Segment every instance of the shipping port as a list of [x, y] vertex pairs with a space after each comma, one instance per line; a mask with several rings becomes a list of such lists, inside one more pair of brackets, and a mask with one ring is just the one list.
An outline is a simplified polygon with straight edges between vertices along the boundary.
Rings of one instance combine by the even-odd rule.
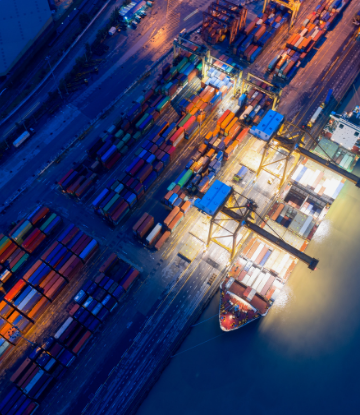
[[[1, 367], [0, 414], [62, 413], [85, 414], [134, 414], [144, 398], [215, 293], [220, 289], [219, 321], [222, 331], [230, 332], [266, 315], [282, 294], [282, 290], [299, 260], [313, 272], [321, 261], [306, 254], [306, 249], [347, 180], [360, 188], [360, 178], [352, 173], [358, 161], [360, 145], [357, 106], [351, 114], [337, 114], [338, 105], [357, 76], [360, 47], [351, 19], [357, 6], [353, 0], [290, 2], [288, 8], [281, 2], [265, 2], [262, 12], [253, 13], [251, 3], [239, 5], [223, 0], [207, 4], [201, 27], [177, 33], [168, 56], [136, 88], [130, 104], [121, 99], [109, 117], [104, 116], [93, 130], [41, 173], [16, 200], [1, 205], [0, 232], [0, 360]], [[20, 136], [14, 147], [30, 145], [33, 132]]]

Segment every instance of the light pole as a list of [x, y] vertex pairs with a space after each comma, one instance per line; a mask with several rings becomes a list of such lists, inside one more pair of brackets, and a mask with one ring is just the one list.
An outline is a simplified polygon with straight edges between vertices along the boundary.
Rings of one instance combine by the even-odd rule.
[[201, 137], [201, 128], [202, 122], [204, 118], [205, 114], [204, 115], [204, 110], [200, 109], [200, 113], [197, 118], [197, 120], [199, 124], [199, 140]]
[[[45, 60], [48, 62], [52, 76], [53, 76], [54, 80], [56, 80], [55, 75], [54, 75], [52, 67], [50, 63], [50, 56], [46, 56]], [[59, 88], [59, 86], [57, 86], [57, 89], [59, 94], [61, 98], [62, 99], [63, 99], [62, 94]]]
[[55, 79], [55, 75], [54, 75], [52, 67], [50, 63], [50, 56], [46, 56], [45, 60], [48, 62], [50, 69], [51, 72], [54, 79]]

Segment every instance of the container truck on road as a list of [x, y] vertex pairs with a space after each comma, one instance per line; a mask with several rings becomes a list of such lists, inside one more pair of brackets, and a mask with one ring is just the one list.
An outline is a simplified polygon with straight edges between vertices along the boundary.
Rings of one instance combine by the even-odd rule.
[[31, 128], [29, 128], [29, 130], [24, 132], [13, 142], [13, 146], [16, 148], [17, 148], [23, 143], [31, 136], [34, 134], [35, 134], [35, 130]]

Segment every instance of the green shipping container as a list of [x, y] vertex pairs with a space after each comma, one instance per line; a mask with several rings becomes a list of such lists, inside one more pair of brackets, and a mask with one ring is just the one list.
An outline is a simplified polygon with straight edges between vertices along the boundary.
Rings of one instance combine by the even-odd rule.
[[183, 120], [179, 123], [179, 127], [183, 127], [187, 121], [191, 118], [192, 115], [191, 114], [187, 114]]
[[163, 98], [157, 106], [156, 109], [158, 112], [162, 112], [161, 111], [164, 107], [170, 100], [170, 97], [167, 97]]
[[145, 113], [142, 117], [136, 124], [137, 125], [135, 125], [137, 129], [138, 129], [140, 125], [144, 122], [149, 115], [150, 114]]
[[196, 70], [197, 68], [200, 72], [202, 69], [202, 62], [201, 62], [196, 66]]
[[46, 228], [57, 216], [55, 213], [52, 213], [50, 216], [44, 223], [40, 228], [41, 231], [44, 231]]
[[139, 140], [141, 137], [141, 132], [139, 131], [135, 133], [133, 137], [135, 141], [136, 139], [136, 141]]
[[103, 213], [106, 214], [107, 212], [111, 207], [120, 197], [119, 193], [118, 195], [117, 193], [108, 203], [103, 209]]
[[178, 72], [178, 71], [177, 67], [172, 67], [169, 72], [170, 72], [170, 73], [172, 76], [173, 78]]
[[197, 56], [193, 54], [192, 54], [189, 59], [189, 60], [192, 64], [197, 58]]
[[118, 138], [122, 138], [124, 135], [124, 131], [120, 129], [120, 130], [116, 132], [115, 137]]
[[190, 168], [180, 180], [179, 180], [177, 184], [181, 187], [185, 186], [187, 183], [191, 178], [193, 174], [193, 172]]
[[187, 62], [189, 63], [185, 63], [187, 64], [178, 72], [183, 73], [184, 73], [186, 69], [190, 66], [190, 62]]
[[127, 134], [126, 135], [122, 140], [122, 142], [126, 143], [125, 144], [131, 139], [131, 135], [129, 133]]
[[123, 156], [124, 155], [128, 152], [129, 148], [126, 144], [121, 150], [120, 152]]
[[143, 150], [141, 147], [139, 148], [135, 151], [135, 156], [139, 156]]
[[15, 265], [12, 269], [11, 271], [14, 273], [28, 260], [29, 256], [29, 254], [25, 254]]
[[120, 142], [120, 143], [116, 145], [116, 146], [119, 151], [125, 146], [125, 142], [123, 141]]
[[115, 181], [115, 183], [111, 186], [111, 190], [115, 190], [115, 188], [121, 183], [119, 181]]
[[1, 249], [7, 242], [8, 240], [9, 242], [9, 238], [6, 236], [5, 236], [1, 239], [0, 244], [0, 251]]
[[20, 227], [12, 236], [13, 240], [18, 241], [28, 232], [32, 229], [32, 225], [29, 221], [25, 221]]
[[180, 72], [181, 69], [185, 66], [188, 61], [188, 59], [184, 57], [181, 61], [177, 66], [177, 68], [176, 66], [178, 72]]

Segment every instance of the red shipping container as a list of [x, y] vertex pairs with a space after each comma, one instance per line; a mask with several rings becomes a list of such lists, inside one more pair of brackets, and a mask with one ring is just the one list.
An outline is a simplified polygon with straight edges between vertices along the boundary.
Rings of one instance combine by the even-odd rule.
[[26, 251], [29, 253], [33, 253], [42, 242], [46, 239], [46, 235], [42, 233], [26, 248]]
[[131, 176], [135, 176], [140, 169], [144, 166], [145, 162], [145, 160], [141, 159], [140, 159], [130, 171], [129, 173]]
[[127, 291], [131, 285], [134, 280], [138, 277], [139, 273], [139, 271], [137, 270], [133, 270], [131, 274], [127, 279], [122, 285], [125, 290]]
[[136, 232], [138, 237], [142, 239], [145, 235], [150, 229], [154, 224], [154, 218], [150, 215], [148, 215], [148, 216], [139, 227]]
[[61, 186], [64, 181], [65, 183], [65, 180], [75, 171], [72, 169], [70, 169], [58, 182], [59, 185]]
[[136, 177], [141, 183], [149, 176], [153, 169], [153, 166], [150, 164], [146, 164], [139, 172]]
[[169, 153], [170, 159], [172, 162], [175, 157], [176, 149], [176, 147], [172, 146], [171, 146], [170, 149], [169, 149], [166, 151], [168, 155]]
[[128, 203], [125, 201], [123, 201], [123, 202], [113, 214], [111, 217], [111, 219], [114, 221], [112, 222], [117, 222], [127, 210], [129, 207]]
[[79, 354], [86, 344], [92, 335], [93, 334], [89, 331], [87, 331], [81, 338], [74, 347], [73, 346], [72, 352], [76, 354]]
[[33, 230], [30, 235], [26, 238], [22, 244], [23, 247], [26, 248], [28, 247], [31, 242], [33, 242], [34, 239], [41, 234], [41, 233], [40, 229], [37, 228]]
[[11, 243], [8, 247], [0, 256], [0, 263], [3, 264], [18, 248], [18, 247], [15, 243], [11, 242]]
[[74, 238], [79, 231], [79, 228], [75, 227], [60, 241], [65, 247], [73, 238]]
[[44, 206], [32, 217], [33, 218], [29, 221], [34, 225], [39, 221], [45, 217], [48, 213], [49, 213], [50, 209]]
[[221, 124], [227, 117], [229, 115], [231, 111], [229, 109], [225, 111], [222, 116], [218, 119], [217, 124], [218, 126], [221, 125]]
[[43, 260], [45, 260], [50, 253], [54, 250], [59, 243], [58, 241], [55, 241], [42, 255], [40, 258]]
[[5, 296], [5, 300], [10, 301], [27, 285], [25, 281], [21, 280], [19, 280], [14, 286]]
[[91, 241], [92, 239], [91, 237], [87, 237], [87, 239], [75, 249], [74, 250], [73, 252], [77, 255], [79, 256], [88, 245]]
[[137, 230], [147, 218], [149, 215], [149, 214], [145, 212], [141, 217], [135, 224], [132, 229], [135, 235], [137, 234]]
[[116, 152], [115, 152], [113, 156], [111, 158], [104, 166], [107, 170], [109, 170], [121, 159], [122, 155], [120, 153]]

